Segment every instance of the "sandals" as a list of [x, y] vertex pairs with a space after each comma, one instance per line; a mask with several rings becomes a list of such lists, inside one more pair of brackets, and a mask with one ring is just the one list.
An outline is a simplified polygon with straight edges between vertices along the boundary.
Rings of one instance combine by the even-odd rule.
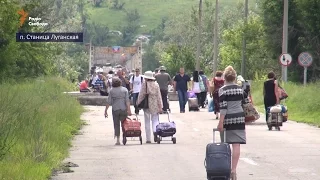
[[237, 180], [237, 174], [235, 172], [231, 172], [230, 176], [230, 180]]

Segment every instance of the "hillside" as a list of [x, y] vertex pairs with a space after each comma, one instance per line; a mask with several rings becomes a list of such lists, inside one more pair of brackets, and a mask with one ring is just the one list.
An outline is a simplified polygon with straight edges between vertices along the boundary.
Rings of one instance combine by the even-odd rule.
[[[120, 0], [118, 1], [125, 4], [124, 9], [128, 10], [132, 10], [137, 9], [140, 15], [141, 19], [141, 26], [144, 26], [139, 30], [142, 32], [146, 32], [157, 27], [160, 22], [162, 18], [171, 16], [178, 13], [191, 10], [192, 6], [198, 6], [200, 0]], [[106, 25], [110, 30], [116, 30], [123, 25], [125, 16], [126, 14], [124, 10], [119, 10], [111, 9], [111, 4], [109, 0], [107, 3], [103, 3], [101, 7], [93, 7], [92, 5], [88, 6], [88, 10], [91, 16], [91, 21], [92, 21]], [[227, 8], [228, 6], [232, 6], [239, 2], [244, 2], [244, 0], [224, 0], [220, 2], [220, 8]], [[250, 1], [250, 6], [255, 5], [255, 1]], [[215, 0], [210, 0], [210, 2], [215, 3]]]

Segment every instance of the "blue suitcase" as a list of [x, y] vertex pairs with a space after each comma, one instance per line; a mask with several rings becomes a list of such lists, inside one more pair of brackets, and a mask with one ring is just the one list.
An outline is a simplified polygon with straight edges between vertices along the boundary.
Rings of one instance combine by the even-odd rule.
[[222, 179], [228, 180], [230, 179], [231, 167], [231, 149], [229, 144], [225, 143], [226, 139], [226, 134], [224, 130], [223, 135], [221, 138], [221, 141], [223, 138], [223, 142], [219, 143], [215, 143], [215, 135], [216, 131], [219, 131], [217, 129], [213, 129], [213, 143], [207, 144], [206, 149], [205, 167], [206, 169], [207, 175], [207, 179], [210, 180], [224, 180]]

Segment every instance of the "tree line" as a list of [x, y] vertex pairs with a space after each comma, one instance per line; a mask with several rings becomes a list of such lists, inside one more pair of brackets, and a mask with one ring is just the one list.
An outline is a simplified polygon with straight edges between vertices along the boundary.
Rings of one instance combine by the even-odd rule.
[[[244, 31], [246, 34], [247, 43], [246, 56], [246, 68], [245, 79], [254, 79], [264, 77], [268, 71], [275, 71], [279, 78], [281, 75], [281, 67], [279, 63], [279, 57], [282, 52], [282, 34], [283, 12], [283, 1], [275, 0], [262, 0], [253, 6], [249, 8], [248, 22], [245, 26], [244, 19], [244, 4], [240, 2], [236, 6], [220, 7], [218, 20], [219, 28], [218, 40], [219, 42], [218, 66], [221, 70], [228, 65], [233, 65], [240, 74], [241, 64], [242, 40]], [[152, 44], [148, 47], [149, 51], [145, 55], [143, 60], [149, 62], [144, 64], [146, 69], [155, 67], [161, 64], [167, 66], [169, 72], [173, 74], [178, 70], [177, 67], [184, 66], [190, 72], [195, 71], [195, 59], [197, 31], [198, 29], [198, 10], [195, 6], [190, 13], [186, 12], [177, 16], [165, 19], [163, 23], [153, 33], [155, 38]], [[308, 79], [315, 82], [319, 77], [320, 65], [319, 53], [320, 53], [319, 23], [320, 15], [320, 0], [309, 1], [307, 0], [291, 0], [289, 4], [288, 54], [289, 52], [294, 60], [288, 68], [288, 80], [296, 82], [303, 82], [303, 68], [298, 63], [298, 57], [300, 53], [306, 51], [312, 54], [313, 58], [313, 63], [309, 70]], [[215, 6], [211, 1], [204, 1], [203, 17], [201, 39], [201, 67], [208, 73], [212, 72], [213, 52], [213, 32]]]

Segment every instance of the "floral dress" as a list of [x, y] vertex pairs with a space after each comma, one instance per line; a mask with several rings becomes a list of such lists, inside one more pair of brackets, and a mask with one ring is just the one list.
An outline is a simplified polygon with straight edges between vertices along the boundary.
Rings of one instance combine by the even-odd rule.
[[148, 109], [151, 115], [152, 114], [156, 114], [161, 110], [163, 106], [162, 99], [159, 86], [156, 82], [150, 81], [146, 81], [142, 83], [141, 89], [138, 97], [137, 104], [141, 103], [145, 97], [146, 93], [148, 93], [148, 104], [149, 108]]

